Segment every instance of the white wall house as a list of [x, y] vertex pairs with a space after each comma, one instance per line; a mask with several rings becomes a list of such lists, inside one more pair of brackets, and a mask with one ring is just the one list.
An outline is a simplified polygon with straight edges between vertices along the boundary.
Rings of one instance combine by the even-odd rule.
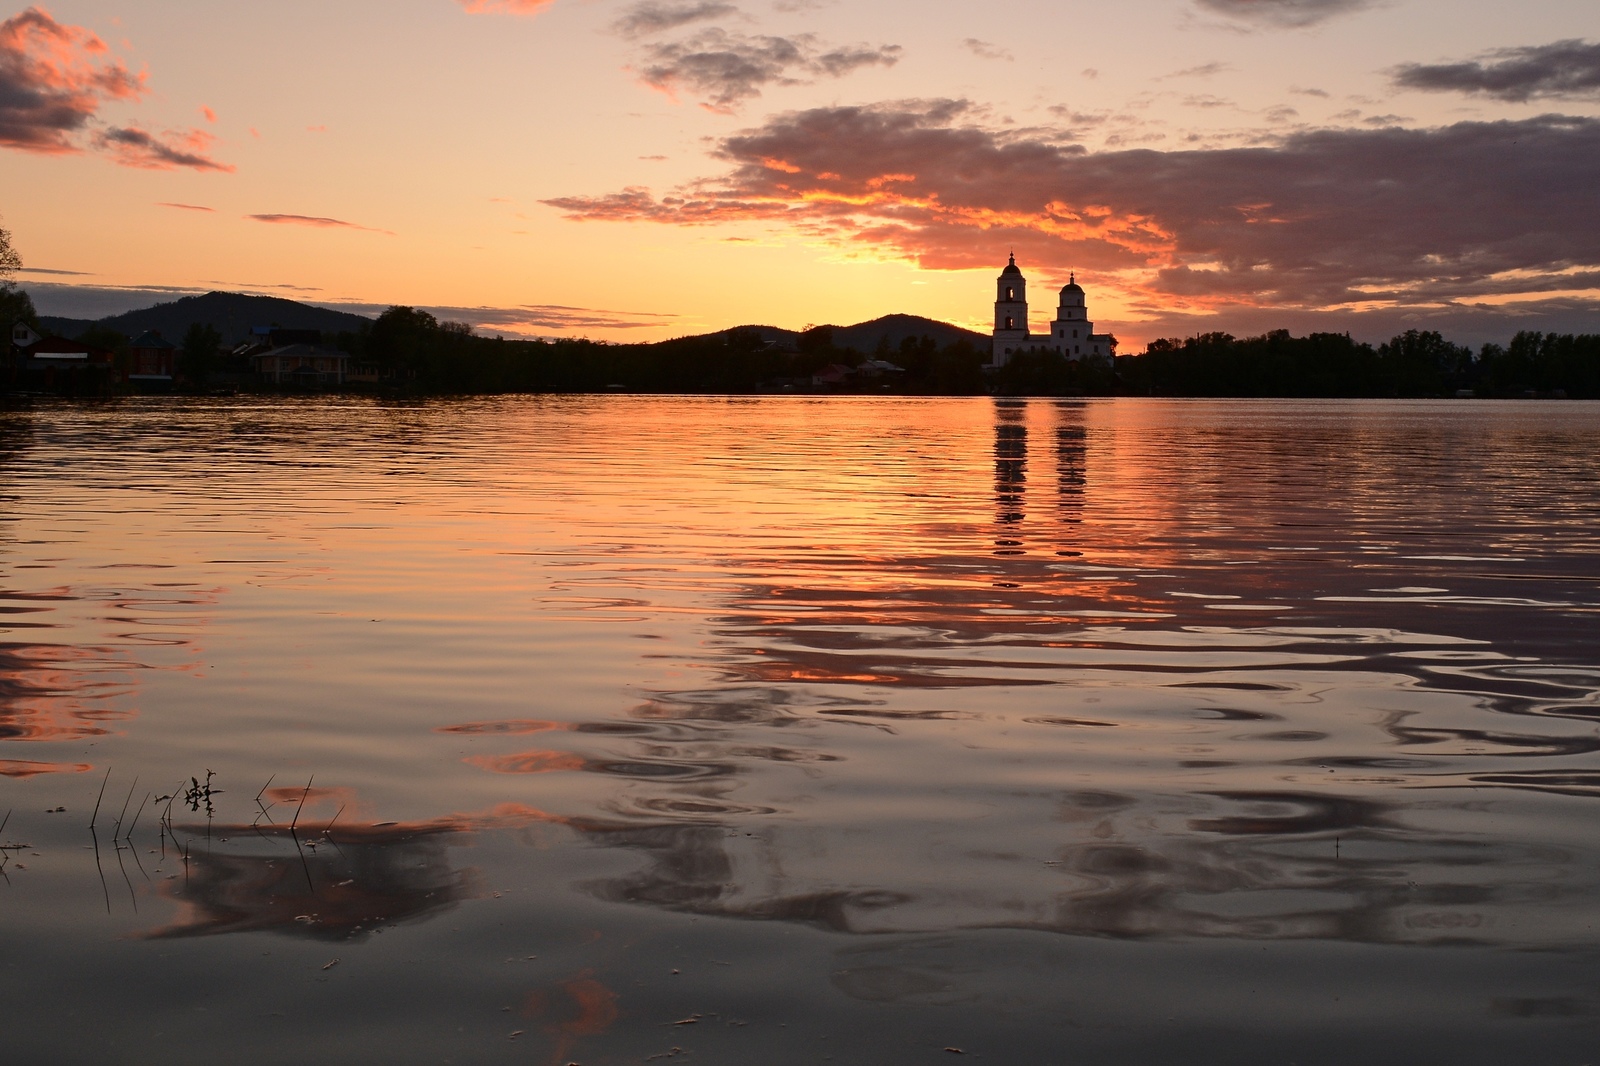
[[1014, 254], [998, 279], [991, 366], [1004, 367], [1015, 355], [1025, 352], [1050, 352], [1071, 361], [1089, 360], [1108, 364], [1114, 355], [1115, 339], [1109, 334], [1095, 334], [1093, 321], [1088, 320], [1085, 292], [1076, 282], [1075, 275], [1061, 290], [1057, 317], [1047, 334], [1030, 334], [1025, 277], [1017, 266]]

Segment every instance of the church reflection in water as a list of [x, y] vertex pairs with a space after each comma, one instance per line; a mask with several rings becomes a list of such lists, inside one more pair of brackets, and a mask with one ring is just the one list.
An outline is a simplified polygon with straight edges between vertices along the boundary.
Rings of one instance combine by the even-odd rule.
[[[332, 939], [438, 914], [471, 894], [471, 874], [450, 864], [449, 848], [475, 834], [541, 821], [581, 844], [638, 858], [625, 874], [588, 879], [578, 887], [600, 900], [724, 918], [805, 923], [852, 935], [1018, 929], [1114, 939], [1315, 939], [1390, 944], [1475, 943], [1554, 947], [1586, 939], [1584, 909], [1600, 886], [1581, 849], [1484, 830], [1473, 809], [1490, 790], [1566, 789], [1565, 795], [1600, 795], [1596, 782], [1540, 774], [1526, 759], [1584, 752], [1551, 744], [1554, 682], [1517, 677], [1512, 666], [1463, 664], [1458, 643], [1408, 631], [1243, 625], [1162, 594], [1160, 585], [1097, 561], [1095, 504], [1111, 476], [1082, 405], [996, 401], [992, 443], [992, 512], [940, 517], [966, 536], [967, 551], [829, 559], [827, 566], [745, 581], [710, 610], [691, 673], [711, 677], [703, 688], [659, 691], [609, 720], [441, 724], [484, 743], [466, 762], [484, 772], [518, 777], [519, 792], [546, 796], [539, 806], [416, 824], [331, 830], [311, 843], [268, 830], [256, 846], [193, 856], [188, 878], [168, 888], [183, 912], [162, 937], [264, 929]], [[989, 456], [979, 457], [971, 476], [990, 478]]]
[[1007, 400], [996, 403], [994, 449], [996, 530], [995, 555], [1001, 557], [1024, 555], [1023, 526], [1027, 516], [1026, 509], [1028, 450], [1027, 402], [1023, 400]]
[[[1081, 405], [1058, 401], [1042, 409], [1053, 423], [1057, 528], [1039, 520], [1029, 523], [1028, 502], [1030, 449], [1030, 402], [1023, 399], [1004, 399], [995, 403], [994, 452], [995, 557], [1020, 557], [1039, 552], [1065, 557], [1077, 557], [1083, 553], [1075, 544], [1076, 527], [1083, 523], [1088, 481], [1088, 438]], [[1014, 583], [1002, 583], [1000, 587], [1015, 587]]]

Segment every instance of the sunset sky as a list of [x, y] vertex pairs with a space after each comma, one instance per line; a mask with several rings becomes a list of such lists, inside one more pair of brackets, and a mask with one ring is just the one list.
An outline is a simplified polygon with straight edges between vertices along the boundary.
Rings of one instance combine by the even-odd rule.
[[1098, 321], [1131, 349], [1154, 337], [1209, 330], [1332, 329], [1375, 340], [1415, 325], [1467, 341], [1504, 340], [1519, 328], [1600, 331], [1600, 23], [1593, 0], [1143, 0], [1013, 0], [1005, 5], [939, 0], [282, 0], [269, 4], [196, 4], [191, 0], [66, 0], [40, 7], [0, 7], [0, 219], [28, 268], [18, 277], [44, 313], [90, 318], [210, 289], [268, 293], [370, 313], [400, 302], [507, 334], [650, 340], [756, 322], [794, 328], [906, 311], [988, 330], [995, 276], [1012, 248], [1031, 277], [1035, 329], [1054, 315], [1054, 291], [1075, 268]]

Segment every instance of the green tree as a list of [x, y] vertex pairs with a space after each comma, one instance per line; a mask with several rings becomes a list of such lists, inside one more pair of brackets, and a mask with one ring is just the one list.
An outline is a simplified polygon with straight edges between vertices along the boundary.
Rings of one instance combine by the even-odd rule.
[[15, 250], [11, 242], [11, 234], [6, 229], [0, 227], [0, 284], [10, 284], [15, 272], [21, 268], [22, 264], [20, 256]]
[[394, 306], [385, 311], [372, 325], [366, 341], [367, 354], [391, 374], [414, 373], [429, 360], [438, 346], [440, 333], [439, 323], [431, 314], [408, 307]]
[[182, 376], [197, 385], [204, 385], [216, 366], [221, 339], [217, 330], [208, 324], [194, 323], [187, 330], [181, 346], [178, 369]]
[[75, 339], [87, 345], [115, 353], [128, 346], [130, 338], [126, 335], [109, 327], [95, 323], [83, 330]]
[[1405, 397], [1439, 395], [1451, 390], [1455, 381], [1469, 371], [1473, 363], [1472, 352], [1446, 340], [1436, 331], [1409, 330], [1378, 348], [1379, 367], [1387, 385], [1394, 395]]
[[16, 287], [12, 280], [22, 265], [20, 256], [12, 245], [10, 232], [0, 227], [0, 326], [7, 327], [18, 320], [26, 322], [37, 330], [39, 326], [38, 317], [30, 297], [26, 292]]

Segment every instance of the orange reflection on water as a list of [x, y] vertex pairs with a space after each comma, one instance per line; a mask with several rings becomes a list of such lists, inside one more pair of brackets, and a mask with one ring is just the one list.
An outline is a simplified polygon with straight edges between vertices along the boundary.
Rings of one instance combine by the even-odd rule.
[[83, 773], [94, 768], [89, 764], [50, 763], [26, 760], [0, 760], [0, 776], [16, 778], [23, 778], [46, 774], [69, 773]]
[[436, 728], [436, 732], [450, 734], [479, 735], [528, 735], [542, 732], [572, 730], [573, 724], [539, 720], [513, 720], [505, 721], [468, 723]]
[[0, 648], [0, 740], [35, 742], [70, 741], [106, 735], [111, 731], [100, 723], [132, 719], [135, 711], [116, 709], [101, 702], [125, 695], [131, 689], [131, 679], [119, 673], [132, 665], [117, 661], [103, 649], [49, 645], [14, 645]]
[[504, 756], [472, 756], [463, 761], [496, 773], [509, 774], [535, 774], [585, 769], [586, 761], [581, 757], [570, 753], [546, 750], [533, 750]]
[[550, 1060], [553, 1065], [565, 1062], [571, 1050], [581, 1037], [600, 1035], [610, 1029], [620, 1017], [617, 994], [595, 978], [593, 970], [586, 970], [550, 989], [535, 991], [529, 995], [521, 1012], [523, 1018], [542, 1019], [541, 1028], [548, 1035], [557, 1040]]

